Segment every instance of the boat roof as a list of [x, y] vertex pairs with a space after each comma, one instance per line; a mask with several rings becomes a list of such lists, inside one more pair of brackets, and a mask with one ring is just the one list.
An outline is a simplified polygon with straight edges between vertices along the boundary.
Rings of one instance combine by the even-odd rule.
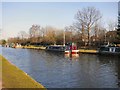
[[66, 46], [60, 45], [51, 45], [48, 47], [64, 47]]
[[119, 46], [111, 45], [103, 45], [100, 47], [116, 47], [120, 48]]

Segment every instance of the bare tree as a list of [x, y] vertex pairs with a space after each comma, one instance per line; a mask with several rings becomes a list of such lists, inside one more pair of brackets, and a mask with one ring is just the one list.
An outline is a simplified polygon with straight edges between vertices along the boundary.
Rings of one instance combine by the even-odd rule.
[[61, 45], [65, 44], [65, 35], [66, 37], [64, 30], [57, 30], [56, 35], [56, 44]]
[[95, 37], [95, 41], [98, 41], [99, 36], [100, 38], [100, 33], [104, 30], [105, 30], [103, 23], [99, 22], [96, 22], [92, 28], [92, 31], [94, 32], [92, 32]]
[[114, 31], [117, 26], [117, 21], [113, 21], [109, 20], [108, 23], [107, 27], [108, 25], [108, 30], [110, 31]]
[[42, 27], [40, 31], [40, 34], [43, 39], [45, 35], [45, 28]]
[[117, 29], [116, 31], [117, 25], [117, 21], [115, 21], [109, 20], [107, 24], [108, 28], [107, 26], [108, 31], [107, 36], [106, 34], [107, 40], [109, 43], [113, 43], [116, 42], [117, 32], [116, 33]]
[[38, 41], [40, 34], [40, 26], [38, 25], [32, 25], [32, 26], [29, 30], [30, 37], [32, 42], [38, 42]]
[[18, 33], [18, 37], [21, 39], [24, 39], [28, 37], [28, 35], [25, 31], [21, 31]]
[[71, 26], [67, 26], [63, 29], [65, 29], [65, 33], [66, 39], [68, 39], [69, 42], [73, 42], [74, 41], [74, 37], [73, 37], [76, 33], [77, 30], [76, 29], [74, 26], [75, 25], [69, 25]]
[[56, 44], [56, 28], [50, 26], [46, 26], [45, 36], [44, 36], [46, 43], [52, 44]]
[[76, 13], [75, 18], [76, 18], [78, 25], [82, 26], [80, 25], [84, 26], [84, 30], [88, 31], [87, 32], [88, 41], [88, 45], [90, 45], [90, 34], [91, 28], [95, 23], [96, 22], [102, 17], [100, 13], [100, 11], [93, 7], [89, 7], [85, 8], [81, 9], [83, 10], [78, 10], [77, 15]]
[[2, 37], [2, 29], [0, 27], [0, 40]]

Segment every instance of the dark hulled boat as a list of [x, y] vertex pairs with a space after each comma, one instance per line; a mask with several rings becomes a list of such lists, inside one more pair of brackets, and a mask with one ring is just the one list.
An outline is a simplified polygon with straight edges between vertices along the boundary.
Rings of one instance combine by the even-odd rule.
[[115, 46], [111, 46], [105, 45], [107, 46], [101, 46], [99, 49], [99, 54], [105, 54], [103, 55], [109, 54], [116, 55], [120, 55], [120, 47]]
[[61, 45], [50, 45], [52, 46], [48, 46], [47, 45], [46, 50], [51, 51], [59, 51], [64, 52], [65, 50], [65, 46]]

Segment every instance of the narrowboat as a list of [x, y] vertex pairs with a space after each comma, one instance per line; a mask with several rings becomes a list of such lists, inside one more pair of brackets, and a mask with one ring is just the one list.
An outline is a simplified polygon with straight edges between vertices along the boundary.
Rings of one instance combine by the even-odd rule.
[[105, 54], [103, 55], [109, 54], [116, 55], [120, 55], [120, 47], [116, 46], [101, 46], [99, 49], [99, 54]]
[[47, 46], [46, 49], [46, 50], [51, 51], [55, 51], [64, 52], [65, 50], [65, 46], [61, 45], [49, 45], [51, 46]]

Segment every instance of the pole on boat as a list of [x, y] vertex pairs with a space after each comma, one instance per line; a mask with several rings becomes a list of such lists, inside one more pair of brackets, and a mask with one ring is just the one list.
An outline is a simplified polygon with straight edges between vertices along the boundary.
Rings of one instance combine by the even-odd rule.
[[63, 46], [65, 46], [65, 28], [63, 31]]

